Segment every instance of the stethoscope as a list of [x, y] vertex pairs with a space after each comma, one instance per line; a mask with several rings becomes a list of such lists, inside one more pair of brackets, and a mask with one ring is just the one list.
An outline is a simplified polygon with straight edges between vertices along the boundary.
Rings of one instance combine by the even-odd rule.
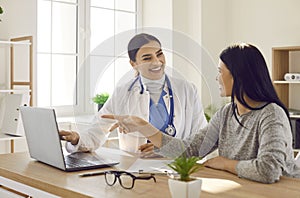
[[[170, 112], [167, 126], [164, 131], [167, 134], [174, 137], [176, 134], [176, 129], [173, 123], [174, 113], [174, 101], [172, 89], [171, 84], [169, 79], [166, 74], [166, 81], [168, 89], [170, 101]], [[132, 83], [129, 88], [128, 91], [131, 91], [132, 89], [132, 88], [137, 81], [139, 81], [140, 85], [140, 94], [143, 94], [144, 92], [144, 87], [142, 83], [140, 75], [136, 77], [136, 78]]]

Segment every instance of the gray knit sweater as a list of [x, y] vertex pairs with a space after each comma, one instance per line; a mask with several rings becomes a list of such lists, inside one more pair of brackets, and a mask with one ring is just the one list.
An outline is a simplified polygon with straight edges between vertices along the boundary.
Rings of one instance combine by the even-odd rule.
[[295, 166], [292, 147], [292, 135], [288, 119], [282, 108], [275, 103], [271, 103], [260, 110], [253, 110], [241, 116], [237, 115], [240, 122], [243, 126], [238, 123], [233, 114], [233, 110], [230, 103], [221, 108], [212, 118], [209, 124], [203, 129], [198, 131], [198, 133], [188, 139], [182, 140], [163, 135], [162, 142], [163, 147], [157, 151], [162, 155], [172, 157], [177, 156], [184, 152], [188, 156], [199, 156], [203, 157], [218, 148], [220, 156], [239, 161], [236, 167], [237, 174], [240, 177], [264, 183], [273, 183], [279, 180], [281, 175], [300, 178], [300, 167]]

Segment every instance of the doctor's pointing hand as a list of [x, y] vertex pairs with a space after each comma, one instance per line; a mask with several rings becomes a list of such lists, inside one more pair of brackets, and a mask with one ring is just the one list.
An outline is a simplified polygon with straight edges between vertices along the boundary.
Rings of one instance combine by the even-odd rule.
[[156, 128], [151, 124], [145, 120], [139, 117], [135, 116], [123, 115], [125, 116], [119, 115], [114, 115], [110, 114], [112, 115], [102, 115], [101, 118], [112, 119], [116, 120], [117, 122], [111, 126], [109, 130], [112, 131], [117, 128], [119, 127], [119, 131], [122, 133], [130, 133], [138, 131], [141, 133], [157, 147], [161, 147], [161, 137], [162, 133]]

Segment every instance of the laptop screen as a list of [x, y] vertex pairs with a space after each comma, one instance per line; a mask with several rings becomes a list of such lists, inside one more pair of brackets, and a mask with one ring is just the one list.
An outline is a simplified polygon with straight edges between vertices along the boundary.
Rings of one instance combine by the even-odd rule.
[[52, 109], [41, 108], [27, 107], [20, 107], [22, 119], [28, 146], [29, 151], [31, 157], [35, 159], [50, 165], [63, 169], [65, 169], [64, 158], [63, 156], [61, 142], [59, 137], [57, 124], [56, 121], [55, 111]]

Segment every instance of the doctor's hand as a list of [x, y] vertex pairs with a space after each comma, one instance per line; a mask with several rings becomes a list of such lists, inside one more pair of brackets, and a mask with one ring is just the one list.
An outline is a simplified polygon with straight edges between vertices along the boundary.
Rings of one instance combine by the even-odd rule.
[[146, 137], [150, 137], [160, 131], [157, 129], [152, 125], [150, 123], [139, 117], [135, 116], [123, 115], [125, 116], [117, 115], [102, 115], [101, 118], [113, 119], [117, 121], [117, 122], [112, 125], [109, 129], [109, 131], [113, 131], [115, 129], [119, 127], [119, 131], [122, 133], [126, 133], [137, 132], [137, 131], [141, 133]]
[[71, 131], [60, 130], [59, 133], [61, 139], [69, 142], [73, 145], [77, 145], [80, 137], [78, 133], [77, 132]]
[[157, 147], [160, 148], [162, 144], [162, 133], [156, 128], [148, 122], [143, 119], [136, 116], [132, 116], [126, 115], [122, 116], [120, 115], [103, 115], [100, 117], [104, 118], [116, 120], [117, 122], [112, 125], [108, 131], [112, 131], [118, 127], [119, 127], [120, 131], [120, 132], [124, 133], [139, 132], [141, 133]]

